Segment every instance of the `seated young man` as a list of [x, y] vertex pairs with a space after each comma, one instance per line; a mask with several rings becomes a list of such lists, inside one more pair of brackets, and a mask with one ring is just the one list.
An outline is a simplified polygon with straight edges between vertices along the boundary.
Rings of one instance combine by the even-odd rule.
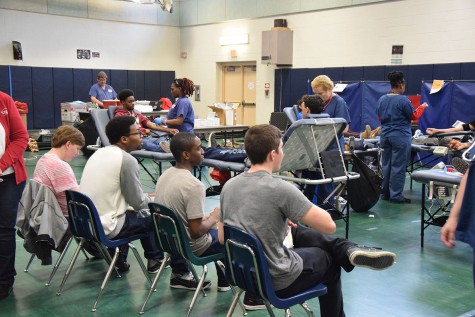
[[[319, 283], [326, 284], [328, 291], [326, 295], [319, 297], [321, 316], [326, 317], [344, 316], [341, 282], [341, 268], [348, 272], [352, 271], [355, 265], [380, 270], [390, 267], [395, 261], [396, 257], [394, 253], [378, 249], [361, 246], [343, 238], [336, 238], [328, 235], [335, 232], [336, 226], [329, 214], [324, 210], [314, 205], [294, 186], [288, 182], [273, 177], [272, 173], [279, 170], [284, 156], [281, 132], [276, 127], [265, 124], [251, 127], [245, 135], [245, 148], [251, 163], [250, 169], [228, 181], [221, 192], [219, 221], [218, 225], [219, 241], [224, 244], [223, 224], [240, 228], [253, 234], [260, 240], [267, 258], [277, 296], [286, 298], [299, 293]], [[291, 230], [294, 248], [290, 249], [284, 246], [283, 242], [289, 223], [293, 226]], [[301, 222], [309, 226], [294, 225]]]
[[122, 103], [123, 107], [119, 107], [115, 109], [114, 116], [130, 116], [134, 117], [141, 133], [146, 137], [142, 139], [142, 146], [145, 150], [159, 152], [168, 152], [169, 145], [165, 137], [161, 137], [157, 138], [153, 137], [149, 137], [151, 132], [150, 130], [161, 131], [170, 133], [173, 135], [179, 132], [177, 129], [173, 129], [156, 125], [146, 117], [140, 113], [134, 110], [135, 104], [134, 92], [129, 89], [124, 89], [119, 92], [118, 97], [119, 101]]
[[[224, 247], [219, 243], [217, 229], [214, 228], [217, 222], [217, 214], [220, 208], [216, 208], [207, 216], [204, 215], [205, 203], [205, 188], [202, 182], [192, 175], [192, 171], [195, 166], [200, 166], [202, 162], [204, 153], [202, 148], [200, 139], [191, 133], [185, 132], [180, 132], [173, 137], [170, 143], [170, 149], [176, 161], [176, 165], [166, 170], [160, 177], [156, 185], [154, 201], [168, 207], [178, 213], [187, 231], [193, 253], [197, 256], [204, 256], [219, 253], [224, 253]], [[230, 287], [225, 278], [223, 273], [216, 263], [216, 269], [218, 277], [218, 291], [228, 291]]]
[[[149, 233], [146, 238], [141, 239], [141, 243], [144, 250], [144, 254], [148, 261], [147, 268], [149, 273], [157, 273], [164, 257], [163, 251], [158, 248], [148, 204], [151, 200], [150, 196], [143, 192], [140, 180], [140, 173], [138, 161], [129, 152], [140, 149], [141, 141], [141, 133], [135, 122], [135, 118], [131, 116], [119, 116], [110, 120], [106, 127], [106, 134], [112, 144], [98, 150], [88, 160], [84, 168], [80, 184], [80, 190], [92, 200], [98, 210], [105, 233], [110, 238], [122, 238], [141, 233]], [[196, 289], [198, 283], [191, 274], [183, 258], [172, 256], [170, 264], [172, 268], [173, 277], [170, 282], [171, 287], [179, 288]], [[127, 245], [120, 249], [119, 259], [126, 263], [127, 251]]]

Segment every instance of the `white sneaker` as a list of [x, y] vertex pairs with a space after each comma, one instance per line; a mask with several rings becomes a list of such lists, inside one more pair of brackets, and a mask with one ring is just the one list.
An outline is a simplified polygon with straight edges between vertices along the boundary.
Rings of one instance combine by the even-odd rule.
[[171, 153], [170, 147], [170, 143], [167, 141], [162, 141], [160, 142], [159, 143], [159, 144], [162, 149], [165, 153]]

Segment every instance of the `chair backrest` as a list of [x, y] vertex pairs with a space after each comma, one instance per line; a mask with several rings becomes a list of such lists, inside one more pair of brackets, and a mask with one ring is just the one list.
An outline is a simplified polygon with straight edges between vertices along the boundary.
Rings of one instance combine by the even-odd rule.
[[[249, 293], [266, 299], [273, 304], [277, 303], [279, 300], [275, 294], [267, 261], [261, 244], [255, 236], [241, 229], [224, 224], [224, 233], [226, 254], [225, 261], [226, 278], [231, 284], [239, 287]], [[281, 309], [286, 307], [277, 307]]]
[[109, 117], [111, 120], [114, 116], [115, 110], [116, 109], [120, 106], [109, 106], [107, 109]]
[[[101, 143], [103, 147], [110, 145], [110, 142], [105, 132], [105, 128], [107, 124], [110, 120], [108, 109], [91, 109], [91, 115], [94, 121], [96, 128], [97, 131], [101, 140]], [[109, 109], [111, 108], [110, 106]]]
[[284, 113], [286, 117], [289, 124], [293, 124], [296, 120], [297, 122], [297, 115], [294, 110], [293, 107], [285, 107], [283, 110]]
[[287, 129], [288, 121], [287, 123], [287, 118], [284, 112], [272, 112], [270, 118], [269, 124], [276, 126], [279, 130], [284, 131]]
[[193, 263], [197, 263], [201, 261], [193, 254], [187, 232], [181, 219], [174, 211], [158, 203], [149, 203], [149, 208], [152, 215], [155, 233], [159, 243], [160, 249], [170, 254], [177, 255], [189, 260]]
[[70, 232], [76, 237], [83, 238], [89, 240], [94, 240], [98, 242], [102, 242], [108, 240], [103, 229], [96, 207], [89, 197], [77, 191], [67, 190], [66, 195], [69, 218], [68, 217]]

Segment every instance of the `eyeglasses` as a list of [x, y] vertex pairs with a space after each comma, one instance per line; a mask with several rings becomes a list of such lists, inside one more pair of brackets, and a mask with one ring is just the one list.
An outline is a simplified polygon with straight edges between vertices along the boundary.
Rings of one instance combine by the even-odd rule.
[[139, 132], [131, 133], [127, 134], [126, 136], [136, 135], [143, 136], [143, 133], [141, 131], [137, 131]]

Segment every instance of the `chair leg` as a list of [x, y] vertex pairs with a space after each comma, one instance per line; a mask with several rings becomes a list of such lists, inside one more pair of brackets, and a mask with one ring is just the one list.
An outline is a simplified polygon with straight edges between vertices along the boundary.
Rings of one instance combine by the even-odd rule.
[[62, 289], [64, 286], [67, 279], [68, 278], [71, 271], [83, 246], [84, 242], [84, 240], [80, 240], [79, 244], [74, 253], [70, 263], [64, 276], [61, 284], [56, 294], [57, 296], [61, 295], [62, 291]]
[[[103, 245], [97, 242], [94, 242], [95, 245], [97, 249], [101, 252], [104, 259], [109, 266], [112, 262], [112, 259], [109, 253], [107, 248]], [[116, 275], [116, 277], [121, 278], [121, 276], [116, 267], [114, 265], [114, 271]]]
[[130, 248], [133, 252], [145, 276], [151, 285], [152, 283], [152, 281], [148, 273], [147, 269], [144, 264], [140, 256], [140, 255], [135, 247], [132, 243], [128, 243]]
[[285, 317], [291, 317], [291, 315], [290, 308], [286, 308], [288, 309], [285, 309]]
[[313, 311], [312, 310], [308, 305], [306, 302], [302, 302], [304, 303], [300, 303], [300, 304], [307, 313], [308, 317], [314, 317]]
[[66, 245], [61, 253], [54, 266], [51, 274], [48, 280], [45, 284], [45, 286], [49, 286], [53, 278], [67, 251], [72, 241], [72, 236], [68, 241]]
[[35, 258], [35, 254], [33, 253], [30, 258], [28, 263], [25, 269], [24, 268], [24, 272], [28, 272], [29, 268], [29, 267], [34, 259]]
[[[188, 266], [189, 268], [192, 273], [192, 274], [196, 280], [201, 280], [198, 277], [198, 275], [192, 263], [188, 261], [187, 260]], [[205, 297], [207, 296], [205, 290], [198, 287], [197, 290], [201, 290], [203, 294], [204, 298]], [[206, 267], [206, 274], [207, 272], [207, 266], [203, 266], [203, 268]], [[203, 273], [204, 275], [204, 270]]]
[[[223, 273], [223, 276], [225, 273], [225, 268], [224, 263], [220, 260], [219, 259], [216, 263], [218, 264], [218, 266]], [[247, 312], [241, 300], [238, 300], [238, 303], [240, 306], [244, 316], [248, 315], [247, 314]], [[230, 285], [233, 295], [236, 295], [236, 287], [232, 285]]]
[[[238, 289], [234, 296], [229, 309], [227, 313], [226, 317], [231, 317], [234, 311], [237, 304], [240, 300], [240, 297], [243, 292], [243, 290], [239, 288]], [[247, 314], [246, 312], [245, 316]]]
[[114, 256], [112, 259], [105, 277], [102, 283], [99, 291], [96, 297], [96, 300], [91, 310], [93, 312], [97, 311], [96, 310], [97, 305], [103, 292], [112, 272], [112, 270], [116, 270], [115, 268], [115, 264], [117, 260], [119, 253], [119, 249], [120, 248], [116, 247]]
[[[264, 302], [268, 312], [271, 317], [275, 317], [275, 315], [272, 308], [271, 304], [267, 301], [269, 300], [263, 299]], [[290, 317], [290, 310], [288, 309], [286, 309], [286, 317], [287, 315], [287, 310], [289, 310], [288, 312]]]
[[[190, 315], [197, 298], [198, 294], [200, 290], [203, 292], [204, 296], [206, 296], [206, 294], [202, 287], [206, 278], [208, 269], [207, 270], [207, 265], [203, 265], [203, 269], [202, 274], [199, 280], [199, 282], [196, 290], [195, 291], [191, 302], [186, 316], [189, 317]], [[191, 270], [194, 271], [194, 269], [192, 266]]]
[[159, 270], [151, 286], [150, 290], [142, 307], [140, 312], [139, 312], [142, 316], [144, 313], [144, 309], [151, 295], [155, 290], [159, 279], [163, 271], [166, 264], [166, 263], [170, 257], [170, 255], [166, 254], [164, 260], [163, 260]]

